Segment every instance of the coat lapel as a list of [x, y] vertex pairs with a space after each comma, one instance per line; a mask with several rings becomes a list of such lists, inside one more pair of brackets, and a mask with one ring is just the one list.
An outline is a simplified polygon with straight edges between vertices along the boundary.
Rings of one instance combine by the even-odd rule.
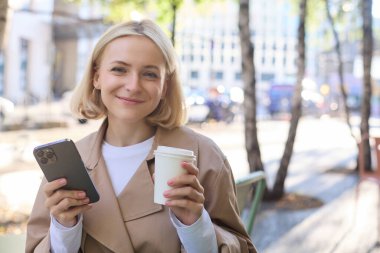
[[125, 253], [130, 253], [134, 251], [130, 237], [126, 229], [116, 196], [115, 195], [107, 170], [104, 160], [101, 154], [101, 148], [107, 124], [105, 121], [97, 134], [95, 134], [86, 141], [77, 144], [78, 148], [81, 152], [85, 164], [88, 169], [93, 182], [98, 191], [101, 199], [97, 202], [92, 204], [93, 208], [84, 213], [83, 226], [87, 233], [102, 244], [114, 252]]
[[[154, 184], [152, 179], [151, 172], [148, 167], [148, 163], [154, 163], [154, 150], [156, 150], [158, 145], [164, 145], [180, 147], [192, 150], [197, 154], [197, 149], [193, 146], [193, 142], [189, 141], [181, 142], [173, 142], [173, 139], [178, 141], [181, 138], [166, 138], [166, 130], [158, 127], [152, 147], [145, 161], [140, 166], [134, 175], [118, 197], [118, 202], [125, 222], [146, 216], [160, 211], [164, 209], [162, 205], [154, 203]], [[169, 139], [172, 139], [172, 141], [164, 141]]]
[[105, 246], [115, 252], [134, 252], [130, 238], [125, 226], [123, 218], [120, 210], [119, 205], [107, 172], [104, 160], [100, 159], [97, 167], [93, 170], [92, 177], [94, 183], [99, 191], [100, 199], [97, 203], [93, 203], [94, 207], [86, 212], [84, 218], [84, 227], [88, 234]]
[[129, 182], [121, 193], [118, 197], [120, 207], [124, 220], [124, 221], [128, 221], [140, 218], [153, 213], [163, 210], [162, 205], [154, 203], [153, 199], [154, 193], [154, 186], [152, 178], [147, 165], [147, 161], [144, 161]]

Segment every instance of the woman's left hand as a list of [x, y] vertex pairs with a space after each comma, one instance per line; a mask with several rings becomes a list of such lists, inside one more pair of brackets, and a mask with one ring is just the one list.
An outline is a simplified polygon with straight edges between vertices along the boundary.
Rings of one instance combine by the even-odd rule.
[[170, 199], [164, 203], [168, 206], [175, 215], [182, 223], [186, 225], [190, 225], [194, 223], [198, 220], [202, 213], [204, 206], [204, 189], [197, 178], [199, 170], [196, 166], [191, 163], [183, 162], [182, 167], [189, 173], [175, 177], [168, 181], [169, 186], [173, 187], [173, 189], [164, 192], [164, 196]]

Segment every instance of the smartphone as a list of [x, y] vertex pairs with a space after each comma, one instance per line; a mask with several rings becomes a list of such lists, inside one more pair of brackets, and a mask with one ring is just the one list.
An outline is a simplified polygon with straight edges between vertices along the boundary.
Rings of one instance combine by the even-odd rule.
[[64, 139], [34, 147], [33, 154], [36, 159], [46, 178], [49, 182], [61, 178], [67, 178], [67, 184], [62, 188], [69, 190], [84, 190], [91, 203], [97, 202], [99, 199], [99, 195], [90, 177], [78, 151], [73, 141], [69, 139]]

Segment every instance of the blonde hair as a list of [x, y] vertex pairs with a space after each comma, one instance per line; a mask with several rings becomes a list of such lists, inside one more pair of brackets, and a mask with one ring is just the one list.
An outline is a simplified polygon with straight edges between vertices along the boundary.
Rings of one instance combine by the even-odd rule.
[[166, 62], [166, 73], [167, 87], [166, 94], [157, 107], [151, 114], [147, 116], [146, 120], [150, 125], [159, 126], [170, 129], [184, 124], [186, 120], [186, 111], [185, 102], [179, 78], [178, 65], [174, 48], [171, 42], [161, 28], [152, 21], [148, 20], [143, 20], [139, 22], [133, 21], [126, 22], [110, 27], [101, 37], [95, 46], [84, 73], [83, 79], [76, 87], [73, 94], [71, 102], [71, 108], [74, 114], [89, 119], [98, 119], [107, 116], [107, 110], [101, 99], [100, 90], [94, 89], [93, 82], [96, 69], [99, 64], [105, 47], [112, 41], [117, 38], [130, 35], [136, 35], [145, 36], [152, 40], [158, 47], [161, 51]]

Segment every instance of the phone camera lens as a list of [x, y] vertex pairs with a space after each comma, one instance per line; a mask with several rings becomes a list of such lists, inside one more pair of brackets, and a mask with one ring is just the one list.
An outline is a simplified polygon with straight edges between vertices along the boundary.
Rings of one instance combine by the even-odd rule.
[[40, 160], [42, 164], [46, 164], [48, 161], [48, 159], [44, 157], [43, 156]]
[[38, 158], [39, 157], [43, 157], [44, 153], [42, 150], [39, 150], [37, 153]]
[[50, 159], [53, 158], [54, 155], [53, 152], [50, 151], [46, 153], [46, 157]]

